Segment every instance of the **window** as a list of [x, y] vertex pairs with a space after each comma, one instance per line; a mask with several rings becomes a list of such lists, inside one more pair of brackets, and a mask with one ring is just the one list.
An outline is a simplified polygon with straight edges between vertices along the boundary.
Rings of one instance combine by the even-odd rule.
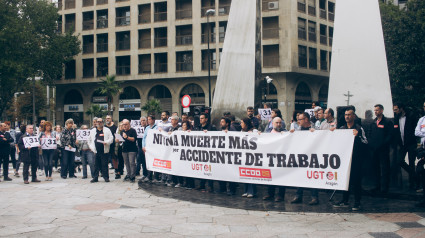
[[279, 45], [264, 45], [263, 48], [263, 67], [279, 67]]
[[316, 34], [316, 23], [311, 21], [309, 21], [308, 24], [308, 37], [309, 41], [314, 42], [316, 42], [317, 39]]
[[92, 6], [94, 5], [94, 1], [92, 0], [83, 0], [83, 7]]
[[97, 58], [97, 76], [99, 77], [108, 75], [108, 58], [106, 57], [104, 58]]
[[315, 48], [309, 47], [309, 53], [308, 51], [309, 57], [309, 68], [312, 69], [317, 69], [317, 49]]
[[65, 0], [65, 9], [74, 9], [75, 7], [75, 0]]
[[92, 35], [84, 35], [83, 38], [83, 54], [87, 54], [95, 52], [94, 51], [94, 36]]
[[299, 12], [305, 13], [306, 11], [306, 3], [305, 1], [307, 0], [298, 0], [297, 4], [297, 8]]
[[219, 25], [219, 42], [224, 42], [226, 30], [227, 28], [227, 22], [220, 22]]
[[335, 3], [331, 2], [328, 2], [328, 17], [329, 21], [333, 21], [332, 22], [334, 21], [335, 7]]
[[[216, 70], [217, 57], [215, 49], [210, 49], [210, 69], [212, 70]], [[202, 70], [208, 70], [208, 50], [202, 50]]]
[[307, 66], [307, 48], [308, 47], [299, 45], [298, 48], [298, 55], [299, 67], [301, 67], [306, 68]]
[[216, 39], [215, 34], [216, 27], [215, 26], [215, 22], [210, 22], [209, 24], [207, 23], [202, 23], [201, 26], [202, 30], [201, 41], [202, 44], [207, 44], [208, 42], [208, 32], [209, 34], [210, 45], [212, 43], [215, 43]]
[[193, 71], [193, 58], [192, 51], [186, 51], [182, 52], [176, 52], [176, 70], [177, 72], [182, 71]]
[[65, 32], [74, 32], [75, 30], [75, 14], [69, 14], [65, 15]]
[[316, 16], [316, 0], [308, 0], [308, 14], [312, 16]]
[[154, 3], [154, 21], [157, 22], [163, 21], [167, 21], [167, 2], [156, 2], [158, 3]]
[[167, 53], [157, 53], [154, 55], [155, 59], [155, 63], [154, 67], [155, 73], [164, 73], [168, 71], [168, 67], [167, 63], [168, 59]]
[[92, 59], [83, 59], [83, 78], [89, 78], [94, 76], [94, 60]]
[[327, 26], [322, 24], [320, 24], [320, 43], [323, 45], [327, 45]]
[[104, 33], [106, 34], [97, 34], [97, 51], [98, 53], [103, 52], [108, 52], [108, 33]]
[[332, 46], [333, 38], [333, 27], [329, 27], [329, 46]]
[[279, 20], [278, 16], [274, 17], [267, 17], [263, 18], [263, 39], [274, 39], [279, 38]]
[[139, 49], [144, 49], [151, 48], [151, 29], [143, 29], [138, 31], [139, 33]]
[[320, 51], [320, 69], [326, 71], [327, 71], [328, 67], [327, 57], [328, 53], [327, 51], [321, 50]]
[[129, 50], [130, 48], [130, 32], [128, 31], [124, 31], [126, 32], [117, 32], [116, 35], [116, 49], [117, 51], [122, 50]]
[[76, 67], [75, 60], [72, 60], [66, 63], [65, 64], [65, 79], [75, 79], [76, 73]]
[[157, 47], [166, 47], [167, 45], [167, 27], [164, 27], [160, 28], [155, 28], [154, 31], [154, 37], [155, 35], [154, 42], [155, 43], [154, 46]]
[[126, 26], [130, 25], [130, 7], [123, 7], [121, 8], [117, 8], [116, 11], [116, 26]]
[[130, 73], [130, 56], [120, 56], [116, 57], [116, 74], [119, 75], [130, 75], [131, 71]]
[[192, 17], [192, 0], [176, 0], [176, 19], [191, 19]]
[[319, 0], [319, 14], [320, 18], [325, 19], [327, 18], [326, 9], [326, 0]]
[[141, 54], [143, 55], [139, 55], [139, 74], [150, 74], [151, 72], [151, 54]]
[[301, 40], [307, 40], [306, 25], [306, 20], [301, 18], [298, 18], [298, 39]]
[[94, 27], [94, 14], [91, 10], [90, 12], [83, 12], [83, 30], [92, 30]]
[[139, 14], [138, 17], [138, 23], [141, 24], [150, 23], [151, 21], [151, 5], [149, 4], [138, 5]]
[[192, 45], [192, 25], [184, 25], [182, 26], [176, 26], [176, 45]]
[[108, 28], [108, 10], [106, 9], [104, 10], [98, 10], [97, 13], [97, 29]]

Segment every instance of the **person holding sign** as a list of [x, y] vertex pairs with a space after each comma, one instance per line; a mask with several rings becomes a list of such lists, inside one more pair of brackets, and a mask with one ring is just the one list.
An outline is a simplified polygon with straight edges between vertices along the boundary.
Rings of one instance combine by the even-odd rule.
[[42, 149], [42, 153], [44, 162], [44, 168], [46, 177], [46, 181], [52, 181], [52, 175], [53, 159], [54, 153], [57, 147], [56, 139], [56, 135], [55, 131], [52, 130], [52, 123], [48, 121], [46, 121], [44, 125], [45, 130], [41, 132], [40, 133], [40, 140]]
[[76, 178], [75, 173], [74, 175], [75, 165], [76, 140], [76, 131], [73, 127], [74, 123], [73, 119], [68, 119], [65, 123], [65, 127], [61, 135], [60, 142], [61, 140], [61, 145], [63, 149], [62, 153], [61, 170], [61, 177], [62, 179], [66, 179], [69, 172], [69, 178]]
[[[83, 170], [83, 175], [82, 179], [87, 179], [88, 175], [87, 174], [87, 165], [89, 165], [90, 169], [91, 177], [94, 178], [95, 167], [94, 163], [94, 159], [95, 155], [94, 155], [93, 151], [90, 150], [88, 140], [85, 140], [79, 141], [77, 136], [78, 151], [79, 149], [81, 158]], [[88, 129], [88, 125], [82, 125], [80, 129], [84, 131]]]
[[140, 124], [141, 126], [135, 128], [135, 129], [137, 133], [137, 139], [138, 151], [136, 169], [136, 176], [140, 175], [140, 170], [142, 167], [142, 171], [143, 177], [139, 180], [143, 180], [147, 177], [148, 173], [146, 166], [146, 162], [145, 155], [142, 148], [142, 143], [144, 135], [145, 128], [147, 127], [147, 118], [143, 116], [140, 119]]
[[124, 179], [125, 181], [130, 180], [132, 183], [135, 182], [136, 164], [137, 147], [136, 145], [137, 133], [134, 129], [130, 127], [130, 121], [126, 119], [124, 119], [122, 123], [123, 123], [123, 131], [121, 131], [121, 135], [124, 139], [122, 153], [127, 172], [127, 176]]
[[24, 163], [23, 170], [23, 176], [24, 184], [29, 184], [28, 178], [29, 176], [29, 168], [31, 164], [31, 168], [32, 182], [41, 182], [37, 178], [38, 156], [38, 147], [26, 147], [24, 141], [26, 137], [30, 137], [34, 136], [34, 130], [33, 125], [27, 125], [26, 128], [26, 134], [22, 135], [18, 142], [18, 146], [20, 153], [20, 160]]
[[99, 170], [102, 170], [102, 175], [105, 181], [105, 182], [109, 182], [109, 176], [108, 167], [110, 146], [112, 143], [114, 138], [109, 128], [103, 126], [103, 119], [98, 117], [96, 124], [97, 128], [91, 130], [90, 136], [88, 141], [90, 149], [95, 153], [95, 170], [93, 179], [89, 182], [93, 183], [98, 182]]
[[[149, 130], [158, 130], [158, 128], [156, 124], [155, 123], [155, 116], [153, 115], [151, 115], [147, 117], [148, 126], [145, 129], [144, 138], [143, 136], [142, 145], [142, 149], [145, 154], [146, 152], [146, 138]], [[145, 178], [145, 182], [152, 182], [153, 173], [154, 173], [153, 171], [148, 171], [147, 181]], [[155, 181], [156, 180], [158, 180], [159, 174], [160, 173], [155, 172]]]
[[12, 181], [12, 179], [8, 177], [9, 160], [10, 148], [10, 144], [14, 141], [13, 139], [7, 131], [6, 133], [7, 127], [6, 123], [1, 123], [0, 126], [0, 162], [2, 162], [3, 166], [3, 171], [4, 181]]

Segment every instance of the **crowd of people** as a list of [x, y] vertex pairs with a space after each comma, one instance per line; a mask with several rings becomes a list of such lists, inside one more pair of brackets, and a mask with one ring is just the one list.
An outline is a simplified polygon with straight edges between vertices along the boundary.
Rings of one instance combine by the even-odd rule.
[[[333, 109], [313, 105], [312, 114], [305, 112], [294, 113], [291, 123], [286, 125], [280, 109], [271, 109], [271, 120], [263, 120], [258, 116], [254, 116], [254, 107], [248, 107], [244, 118], [238, 120], [229, 112], [224, 113], [218, 128], [210, 122], [209, 114], [202, 113], [197, 117], [189, 117], [186, 113], [179, 117], [177, 112], [170, 116], [168, 111], [161, 112], [161, 118], [157, 121], [154, 115], [142, 116], [138, 127], [145, 132], [141, 137], [132, 126], [129, 120], [123, 119], [117, 126], [109, 115], [104, 118], [94, 118], [91, 126], [83, 125], [78, 129], [90, 131], [89, 139], [85, 140], [77, 140], [77, 127], [72, 119], [66, 120], [64, 129], [59, 125], [53, 126], [51, 122], [42, 120], [37, 128], [32, 125], [21, 125], [19, 132], [10, 128], [10, 122], [0, 123], [0, 158], [2, 162], [4, 181], [11, 181], [9, 174], [9, 161], [12, 162], [15, 177], [19, 177], [20, 164], [23, 163], [23, 179], [25, 184], [29, 184], [29, 176], [32, 182], [39, 182], [37, 171], [44, 169], [45, 181], [52, 181], [52, 172], [57, 171], [59, 162], [61, 179], [74, 178], [77, 167], [75, 163], [76, 153], [81, 160], [83, 173], [82, 179], [87, 179], [90, 175], [92, 184], [98, 182], [99, 176], [109, 183], [109, 169], [115, 169], [115, 179], [120, 179], [124, 175], [124, 181], [135, 182], [137, 176], [141, 176], [138, 183], [153, 183], [178, 188], [192, 189], [208, 192], [226, 193], [230, 196], [235, 195], [238, 184], [234, 182], [218, 181], [170, 175], [147, 170], [145, 157], [146, 147], [146, 135], [149, 130], [158, 130], [170, 133], [174, 131], [228, 131], [260, 133], [294, 133], [298, 131], [333, 130], [352, 130], [355, 137], [353, 149], [350, 177], [350, 187], [348, 191], [343, 192], [342, 200], [335, 203], [334, 207], [349, 207], [349, 194], [354, 193], [353, 211], [359, 210], [362, 192], [362, 166], [366, 159], [371, 159], [376, 176], [375, 187], [371, 192], [388, 193], [390, 179], [390, 147], [398, 147], [398, 163], [409, 175], [409, 185], [412, 190], [418, 190], [425, 185], [425, 116], [418, 120], [408, 112], [402, 103], [394, 103], [394, 120], [385, 117], [383, 105], [376, 104], [373, 109], [375, 116], [374, 120], [370, 111], [366, 113], [366, 119], [360, 120], [353, 105], [343, 109], [343, 120], [338, 122]], [[267, 193], [262, 199], [278, 202], [284, 201], [286, 190], [285, 186], [268, 186]], [[24, 142], [24, 137], [36, 136], [41, 140], [54, 139], [58, 147], [41, 148], [41, 146], [28, 148]], [[256, 184], [244, 183], [242, 197], [251, 198], [257, 196]], [[319, 204], [319, 189], [309, 189], [311, 195], [310, 206]], [[297, 188], [296, 195], [291, 199], [290, 203], [302, 203], [304, 188]], [[425, 191], [424, 198], [417, 206], [425, 207]], [[218, 182], [218, 189], [214, 189], [214, 182]], [[270, 108], [270, 104], [265, 104], [263, 108]], [[417, 138], [422, 139], [419, 147]], [[408, 163], [404, 162], [407, 153]], [[276, 187], [278, 187], [277, 196], [275, 193]], [[417, 158], [419, 162], [415, 165]]]

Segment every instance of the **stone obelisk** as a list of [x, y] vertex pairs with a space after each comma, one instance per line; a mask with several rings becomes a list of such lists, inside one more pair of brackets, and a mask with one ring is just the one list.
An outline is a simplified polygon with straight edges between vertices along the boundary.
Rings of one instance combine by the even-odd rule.
[[[387, 63], [379, 5], [378, 0], [345, 0], [337, 2], [336, 6], [330, 77], [329, 87], [328, 106], [335, 109], [338, 106], [346, 106], [349, 98], [349, 104], [356, 106], [356, 113], [359, 117], [364, 118], [366, 110], [373, 110], [375, 104], [382, 104], [384, 107], [384, 114], [388, 117], [393, 117], [391, 91]], [[348, 98], [347, 94], [354, 95]]]
[[246, 106], [255, 106], [255, 90], [256, 80], [261, 79], [261, 55], [260, 48], [261, 41], [260, 28], [257, 22], [257, 15], [262, 13], [258, 10], [259, 0], [232, 0], [227, 26], [226, 35], [223, 46], [223, 50], [220, 62], [212, 107], [212, 118], [215, 122], [227, 111], [240, 118], [246, 115]]

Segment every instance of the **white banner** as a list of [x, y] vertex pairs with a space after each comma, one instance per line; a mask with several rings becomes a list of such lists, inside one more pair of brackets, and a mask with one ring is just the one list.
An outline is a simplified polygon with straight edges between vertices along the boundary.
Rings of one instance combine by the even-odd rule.
[[41, 148], [44, 149], [57, 149], [57, 147], [56, 138], [41, 138]]
[[216, 180], [272, 185], [278, 185], [327, 189], [348, 190], [351, 160], [354, 138], [352, 130], [318, 131], [313, 132], [307, 131], [286, 132], [282, 134], [276, 134], [264, 133], [260, 135], [256, 133], [230, 132], [189, 132], [177, 131], [170, 134], [153, 130], [148, 130], [146, 150], [147, 168], [153, 171], [182, 176]]
[[267, 109], [258, 109], [258, 111], [261, 116], [261, 120], [271, 120], [271, 109], [269, 108], [265, 108]]
[[137, 138], [143, 138], [144, 134], [145, 128], [141, 126], [138, 126], [134, 128], [136, 130], [137, 134]]
[[30, 136], [28, 137], [24, 137], [23, 140], [25, 148], [29, 148], [36, 147], [40, 146], [39, 139], [37, 136]]
[[76, 130], [76, 140], [81, 141], [87, 141], [89, 138], [90, 134], [90, 130], [82, 130], [78, 129], [80, 130]]

